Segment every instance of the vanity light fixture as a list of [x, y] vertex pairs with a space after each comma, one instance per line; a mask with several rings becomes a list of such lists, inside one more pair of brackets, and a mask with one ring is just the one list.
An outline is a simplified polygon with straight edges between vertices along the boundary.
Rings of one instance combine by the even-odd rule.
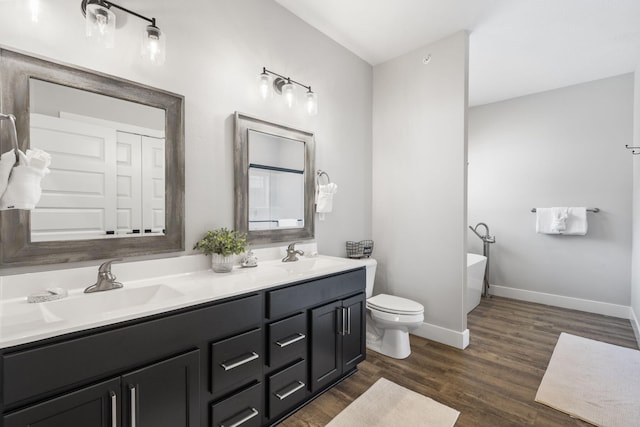
[[162, 65], [165, 60], [165, 55], [166, 37], [156, 25], [156, 18], [149, 18], [125, 8], [110, 1], [104, 0], [81, 0], [81, 10], [86, 19], [86, 36], [95, 38], [97, 42], [107, 48], [112, 48], [114, 45], [114, 37], [116, 21], [116, 15], [111, 9], [117, 9], [149, 22], [142, 33], [141, 56], [155, 65]]
[[[311, 87], [269, 70], [264, 66], [262, 72], [259, 76], [259, 90], [262, 98], [266, 99], [274, 92], [283, 96], [286, 104], [291, 109], [295, 103], [295, 84], [306, 89], [305, 101], [307, 112], [311, 117], [317, 115], [318, 109], [318, 105], [317, 94], [312, 91]], [[271, 83], [271, 76], [275, 77]]]

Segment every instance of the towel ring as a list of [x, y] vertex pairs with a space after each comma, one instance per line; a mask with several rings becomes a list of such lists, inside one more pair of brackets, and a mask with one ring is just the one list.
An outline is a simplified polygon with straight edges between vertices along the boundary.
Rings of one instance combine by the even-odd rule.
[[330, 177], [329, 176], [325, 171], [319, 170], [316, 173], [317, 179], [319, 184], [321, 178], [324, 176], [326, 178], [327, 182], [327, 184], [331, 183]]
[[16, 161], [16, 165], [19, 161], [19, 157], [18, 153], [19, 149], [17, 136], [16, 123], [15, 125], [16, 119], [13, 114], [6, 114], [0, 113], [0, 120], [10, 120], [11, 124], [10, 128], [12, 136], [12, 147], [13, 145]]

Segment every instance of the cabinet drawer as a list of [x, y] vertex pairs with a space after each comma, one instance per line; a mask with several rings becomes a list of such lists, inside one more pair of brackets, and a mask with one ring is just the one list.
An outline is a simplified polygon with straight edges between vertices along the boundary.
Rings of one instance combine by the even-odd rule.
[[263, 318], [261, 294], [239, 299], [114, 329], [3, 355], [0, 365], [2, 369], [0, 377], [4, 379], [3, 392], [5, 406], [13, 406], [29, 398], [63, 390], [68, 387], [109, 375], [117, 374], [129, 369], [193, 347], [195, 343], [211, 341], [259, 325]]
[[263, 338], [262, 329], [256, 329], [213, 344], [211, 346], [211, 391], [214, 395], [223, 392], [230, 391], [234, 388], [248, 383], [253, 380], [259, 381], [262, 374], [263, 358]]
[[301, 309], [311, 307], [315, 305], [361, 291], [365, 288], [365, 268], [339, 274], [299, 284], [285, 288], [267, 292], [267, 317], [273, 319], [297, 312]]
[[229, 427], [233, 426], [242, 427], [260, 427], [264, 416], [263, 411], [263, 386], [261, 382], [255, 385], [211, 406], [211, 427]]
[[286, 319], [268, 324], [269, 348], [269, 354], [268, 361], [270, 369], [277, 368], [297, 359], [306, 359], [307, 339], [308, 332], [307, 328], [306, 313], [301, 313]]
[[274, 418], [294, 408], [299, 403], [306, 398], [308, 394], [307, 381], [307, 368], [306, 361], [303, 360], [269, 377], [269, 392], [268, 396], [269, 414], [269, 418]]

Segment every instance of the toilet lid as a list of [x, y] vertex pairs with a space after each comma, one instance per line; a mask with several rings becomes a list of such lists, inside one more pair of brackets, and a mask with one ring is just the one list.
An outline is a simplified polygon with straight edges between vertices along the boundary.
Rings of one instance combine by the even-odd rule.
[[367, 299], [367, 305], [369, 308], [376, 309], [381, 311], [399, 314], [420, 314], [424, 312], [424, 306], [414, 301], [405, 298], [384, 294], [380, 294]]

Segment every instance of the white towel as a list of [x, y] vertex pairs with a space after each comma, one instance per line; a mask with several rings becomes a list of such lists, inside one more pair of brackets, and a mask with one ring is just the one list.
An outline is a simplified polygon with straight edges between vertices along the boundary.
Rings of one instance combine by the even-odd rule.
[[586, 234], [587, 230], [586, 207], [553, 207], [551, 208], [536, 208], [537, 217], [536, 224], [536, 232], [542, 234], [582, 235]]
[[0, 198], [0, 210], [17, 209], [34, 209], [40, 199], [41, 193], [41, 180], [49, 171], [48, 167], [52, 158], [45, 151], [34, 149], [36, 150], [27, 150], [27, 155], [18, 149], [19, 164], [13, 167], [11, 171], [6, 189]]
[[563, 232], [566, 228], [566, 221], [568, 217], [568, 208], [564, 207], [557, 207], [552, 209], [552, 215], [551, 230], [555, 232]]
[[4, 193], [8, 184], [10, 174], [16, 160], [14, 152], [14, 148], [13, 150], [8, 151], [0, 156], [0, 198]]
[[536, 210], [536, 232], [542, 234], [560, 234], [558, 229], [554, 227], [554, 218], [555, 220], [554, 212], [555, 212], [554, 208], [542, 208], [538, 207]]
[[566, 228], [561, 234], [568, 235], [586, 235], [588, 230], [587, 215], [587, 207], [569, 207], [568, 210], [568, 217], [566, 221]]
[[321, 213], [328, 213], [332, 212], [332, 208], [333, 196], [337, 191], [337, 184], [333, 183], [322, 185], [318, 185], [316, 195], [316, 212]]

